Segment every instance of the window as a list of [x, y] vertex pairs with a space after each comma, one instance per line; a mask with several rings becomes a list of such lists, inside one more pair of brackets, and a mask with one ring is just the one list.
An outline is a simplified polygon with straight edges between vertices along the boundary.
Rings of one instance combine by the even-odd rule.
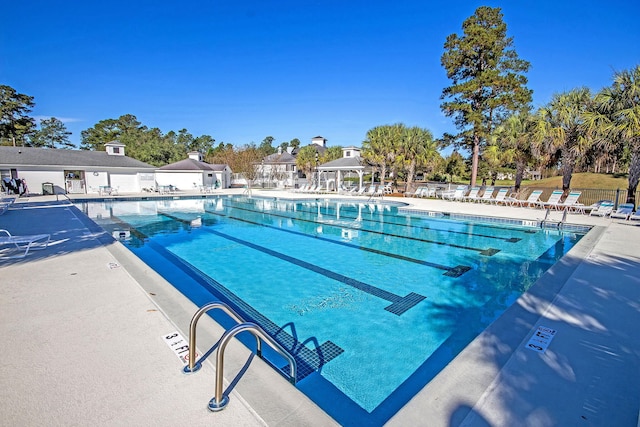
[[114, 154], [119, 154], [120, 152], [120, 147], [113, 147], [112, 149]]

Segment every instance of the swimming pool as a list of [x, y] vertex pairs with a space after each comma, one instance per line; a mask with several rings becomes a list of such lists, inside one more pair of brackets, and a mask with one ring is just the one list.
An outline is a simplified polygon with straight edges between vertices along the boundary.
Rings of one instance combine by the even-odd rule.
[[248, 319], [259, 324], [296, 357], [300, 369], [297, 386], [343, 425], [379, 425], [385, 422], [581, 238], [577, 233], [475, 221], [460, 221], [445, 217], [405, 211], [398, 205], [349, 201], [305, 200], [298, 201], [240, 197], [221, 197], [204, 199], [84, 203], [83, 210], [106, 230], [130, 230], [129, 248], [199, 306], [221, 298]]

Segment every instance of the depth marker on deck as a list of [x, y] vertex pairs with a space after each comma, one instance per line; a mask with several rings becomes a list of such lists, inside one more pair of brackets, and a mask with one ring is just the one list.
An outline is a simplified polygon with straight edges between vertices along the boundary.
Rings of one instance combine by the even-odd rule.
[[[163, 339], [185, 366], [188, 364], [189, 354], [189, 346], [187, 341], [182, 336], [177, 330], [173, 332], [165, 335], [163, 335]], [[196, 352], [196, 358], [199, 356]]]
[[546, 327], [539, 325], [534, 335], [531, 337], [526, 346], [529, 349], [537, 352], [544, 353], [557, 332], [556, 330]]

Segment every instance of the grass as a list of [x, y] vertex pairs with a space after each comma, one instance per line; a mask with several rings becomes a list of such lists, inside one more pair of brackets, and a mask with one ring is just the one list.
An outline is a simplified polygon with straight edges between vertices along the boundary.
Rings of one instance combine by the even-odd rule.
[[[626, 189], [628, 186], [628, 180], [626, 175], [620, 174], [574, 173], [571, 180], [571, 189], [608, 189], [612, 190], [619, 189]], [[528, 180], [522, 182], [522, 187], [557, 188], [562, 189], [562, 176], [555, 176], [539, 180], [532, 181]], [[510, 186], [514, 185], [514, 180], [504, 180], [502, 181], [497, 181], [495, 185]]]

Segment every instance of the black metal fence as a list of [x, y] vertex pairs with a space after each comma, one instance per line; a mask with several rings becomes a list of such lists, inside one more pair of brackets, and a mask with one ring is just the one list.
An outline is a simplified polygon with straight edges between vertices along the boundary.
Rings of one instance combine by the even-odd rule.
[[[604, 200], [609, 200], [615, 203], [615, 208], [622, 203], [626, 203], [627, 199], [627, 189], [617, 189], [613, 190], [609, 189], [572, 188], [571, 191], [580, 191], [581, 193], [579, 200], [579, 203], [588, 206], [594, 203]], [[546, 200], [553, 191], [561, 189], [558, 188], [526, 187], [521, 189], [520, 198], [525, 198], [534, 190], [543, 190], [543, 193], [540, 198], [542, 200]], [[640, 191], [636, 191], [635, 198], [636, 204], [640, 199]]]
[[[578, 188], [572, 188], [571, 191], [580, 191], [581, 193], [578, 203], [588, 206], [603, 200], [608, 200], [614, 202], [615, 208], [620, 204], [627, 202], [627, 189], [600, 189]], [[547, 200], [553, 191], [561, 189], [562, 188], [538, 187], [522, 187], [518, 196], [519, 199], [526, 200], [533, 190], [542, 190], [543, 192], [539, 199], [543, 201]], [[442, 183], [413, 182], [411, 188], [406, 190], [414, 193], [417, 187], [427, 185], [435, 185], [442, 186]], [[635, 192], [635, 202], [637, 206], [640, 201], [640, 189]], [[514, 192], [514, 187], [505, 187], [495, 186], [494, 191], [503, 188], [508, 188]], [[448, 184], [450, 187], [455, 188], [455, 184]]]

